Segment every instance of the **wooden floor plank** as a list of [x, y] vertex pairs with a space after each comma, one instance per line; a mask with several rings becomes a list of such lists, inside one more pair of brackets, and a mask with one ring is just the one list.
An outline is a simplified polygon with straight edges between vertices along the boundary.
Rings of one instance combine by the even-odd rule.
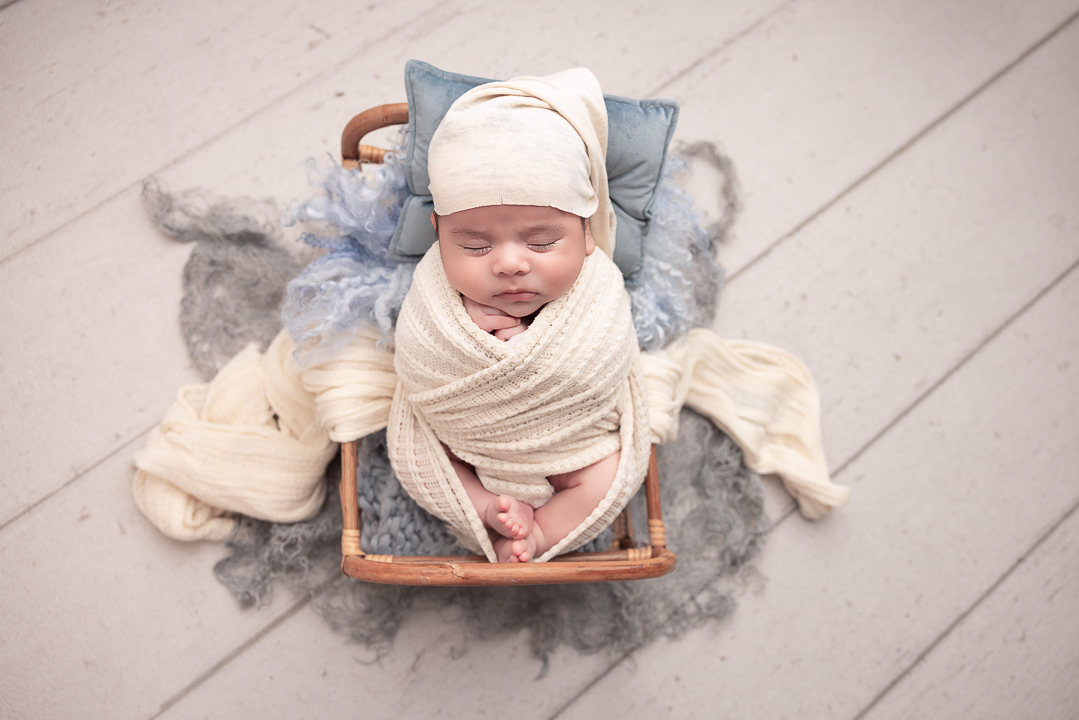
[[827, 455], [834, 468], [843, 464], [1079, 257], [1077, 198], [1079, 194], [1079, 127], [1070, 120], [1079, 110], [1079, 84], [1068, 68], [1079, 59], [1079, 22], [1075, 24], [857, 189], [726, 288], [714, 329], [723, 337], [744, 337], [769, 342], [793, 352], [812, 370], [821, 392]]
[[340, 0], [299, 3], [277, 0], [254, 3], [175, 2], [116, 5], [105, 2], [68, 3], [56, 0], [37, 0], [13, 5], [0, 16], [0, 127], [0, 161], [6, 169], [0, 192], [0, 260], [12, 254], [263, 109], [338, 64], [419, 20], [434, 3], [369, 2], [362, 5]]
[[411, 717], [473, 718], [498, 713], [508, 690], [502, 679], [508, 675], [519, 704], [513, 714], [522, 720], [548, 717], [569, 697], [579, 692], [613, 660], [603, 654], [582, 657], [564, 649], [552, 655], [547, 675], [541, 679], [542, 664], [530, 656], [526, 638], [507, 636], [482, 641], [440, 613], [413, 613], [400, 632], [392, 650], [381, 658], [333, 633], [315, 613], [298, 614], [177, 702], [161, 715], [161, 720], [178, 720], [241, 715], [320, 718], [338, 716], [344, 708], [362, 708], [365, 717]]
[[166, 539], [145, 521], [131, 501], [130, 480], [133, 448], [129, 446], [92, 470], [83, 480], [8, 526], [0, 536], [0, 561], [6, 578], [0, 585], [3, 639], [0, 645], [0, 715], [12, 718], [146, 718], [156, 712], [161, 703], [284, 613], [292, 603], [284, 591], [262, 609], [244, 611], [211, 573], [213, 564], [227, 552], [221, 545], [206, 543], [181, 544]]
[[734, 161], [744, 189], [745, 209], [735, 229], [736, 237], [724, 247], [723, 262], [732, 273], [738, 271], [885, 161], [890, 154], [914, 139], [1079, 11], [1075, 0], [996, 3], [991, 9], [976, 0], [909, 0], [902, 3], [816, 0], [791, 4], [753, 33], [753, 39], [719, 54], [661, 92], [681, 101], [680, 138], [718, 141]]
[[5, 317], [0, 329], [0, 382], [6, 410], [0, 416], [0, 459], [5, 470], [0, 477], [0, 525], [10, 520], [158, 423], [182, 384], [202, 381], [191, 366], [177, 320], [182, 293], [181, 274], [191, 248], [164, 238], [140, 209], [137, 190], [129, 190], [117, 201], [72, 227], [0, 265], [0, 303]]
[[[0, 160], [11, 174], [0, 186], [0, 203], [11, 210], [0, 216], [1, 260], [272, 106], [335, 71], [343, 81], [322, 100], [347, 92], [352, 99], [386, 82], [403, 101], [401, 51], [473, 74], [541, 74], [587, 63], [615, 89], [627, 74], [642, 76], [642, 87], [654, 88], [782, 1], [707, 4], [692, 0], [671, 3], [663, 12], [696, 16], [699, 22], [686, 27], [646, 21], [656, 10], [645, 1], [582, 4], [560, 0], [545, 2], [357, 3], [337, 1], [251, 3], [176, 2], [117, 7], [102, 3], [69, 4], [43, 0], [13, 6], [0, 17], [0, 124], [7, 130], [0, 139]], [[359, 74], [340, 75], [340, 65], [364, 58]], [[461, 41], [484, 32], [484, 43]], [[337, 133], [345, 121], [333, 119]], [[642, 52], [655, 60], [640, 63]], [[335, 147], [320, 145], [319, 154]]]
[[1079, 707], [1079, 571], [1076, 561], [1076, 549], [1079, 545], [1079, 513], [1073, 511], [967, 616], [865, 716], [866, 720], [885, 720], [889, 718], [978, 718], [984, 720], [1007, 720], [1024, 717], [1052, 720], [1071, 720]]

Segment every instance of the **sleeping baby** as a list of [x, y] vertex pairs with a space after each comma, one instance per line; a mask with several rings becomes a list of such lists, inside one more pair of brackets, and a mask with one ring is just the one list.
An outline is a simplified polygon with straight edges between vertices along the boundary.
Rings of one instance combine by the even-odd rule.
[[643, 377], [624, 279], [612, 260], [616, 224], [608, 194], [605, 164], [607, 120], [602, 92], [590, 71], [578, 69], [542, 78], [528, 77], [476, 86], [455, 101], [430, 142], [428, 165], [435, 210], [431, 217], [438, 240], [418, 265], [397, 324], [395, 362], [398, 379], [388, 430], [391, 463], [406, 490], [428, 511], [447, 521], [461, 542], [499, 562], [543, 561], [586, 544], [610, 523], [637, 490], [645, 474], [650, 446]]
[[[704, 414], [740, 445], [752, 470], [778, 474], [806, 517], [817, 518], [847, 501], [847, 489], [830, 481], [820, 436], [820, 401], [810, 374], [796, 359], [775, 347], [743, 340], [727, 343], [704, 329], [691, 330], [682, 341], [641, 357], [622, 275], [614, 263], [615, 222], [605, 165], [608, 135], [607, 107], [596, 80], [587, 70], [571, 70], [543, 78], [525, 77], [473, 86], [450, 106], [426, 147], [436, 241], [419, 262], [397, 319], [393, 350], [380, 346], [377, 328], [363, 328], [350, 344], [325, 361], [303, 368], [293, 359], [297, 341], [324, 336], [281, 333], [262, 356], [252, 345], [235, 357], [209, 384], [185, 387], [136, 460], [135, 496], [140, 508], [167, 535], [183, 539], [224, 538], [238, 513], [276, 522], [294, 522], [317, 513], [324, 496], [323, 472], [335, 445], [386, 429], [390, 460], [402, 486], [420, 506], [447, 524], [461, 544], [495, 562], [537, 562], [580, 548], [608, 526], [641, 486], [652, 446], [673, 436], [683, 404]], [[365, 275], [340, 274], [335, 252], [313, 262], [293, 301], [300, 320], [293, 331], [338, 325], [337, 310], [323, 318], [324, 300], [353, 302], [333, 288], [361, 283]], [[629, 166], [640, 142], [629, 133]]]

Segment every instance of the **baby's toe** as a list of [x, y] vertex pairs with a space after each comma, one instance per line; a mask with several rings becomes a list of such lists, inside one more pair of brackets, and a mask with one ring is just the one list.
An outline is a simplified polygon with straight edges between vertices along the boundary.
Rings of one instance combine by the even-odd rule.
[[519, 541], [515, 541], [512, 546], [513, 553], [518, 562], [527, 563], [531, 558], [531, 554], [529, 550], [528, 545], [523, 539]]

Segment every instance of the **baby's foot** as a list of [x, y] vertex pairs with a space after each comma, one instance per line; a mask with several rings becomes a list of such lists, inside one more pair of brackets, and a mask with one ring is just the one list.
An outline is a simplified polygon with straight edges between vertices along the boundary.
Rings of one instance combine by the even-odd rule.
[[531, 533], [533, 524], [533, 507], [508, 496], [503, 495], [498, 497], [488, 505], [486, 522], [489, 527], [499, 534], [507, 538], [515, 540], [522, 540]]
[[526, 563], [532, 560], [535, 555], [537, 544], [535, 537], [530, 534], [523, 539], [517, 540], [506, 538], [497, 538], [494, 543], [498, 563]]

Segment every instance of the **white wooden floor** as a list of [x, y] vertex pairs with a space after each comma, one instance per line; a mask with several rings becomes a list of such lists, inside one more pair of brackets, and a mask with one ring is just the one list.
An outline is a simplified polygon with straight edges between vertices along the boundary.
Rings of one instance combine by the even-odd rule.
[[[1079, 0], [701, 0], [539, 1], [210, 1], [0, 0], [0, 716], [7, 718], [197, 718], [492, 717], [539, 718], [650, 717], [801, 718], [1074, 718], [1079, 716], [1079, 169]], [[715, 329], [787, 347], [808, 364], [822, 389], [827, 453], [838, 481], [853, 487], [851, 504], [819, 524], [806, 523], [773, 488], [769, 513], [778, 523], [732, 617], [674, 642], [658, 641], [625, 658], [558, 653], [545, 680], [520, 637], [481, 642], [447, 617], [416, 615], [382, 660], [334, 634], [304, 603], [281, 593], [263, 609], [243, 611], [210, 573], [223, 548], [166, 541], [137, 513], [130, 495], [132, 459], [182, 384], [196, 381], [177, 328], [182, 267], [190, 250], [160, 236], [139, 206], [140, 181], [155, 174], [166, 187], [293, 201], [307, 196], [305, 158], [335, 152], [342, 123], [366, 106], [403, 100], [402, 67], [410, 56], [468, 74], [509, 76], [588, 66], [610, 93], [681, 101], [680, 139], [719, 141], [735, 159], [746, 207], [722, 259], [732, 275]]]

